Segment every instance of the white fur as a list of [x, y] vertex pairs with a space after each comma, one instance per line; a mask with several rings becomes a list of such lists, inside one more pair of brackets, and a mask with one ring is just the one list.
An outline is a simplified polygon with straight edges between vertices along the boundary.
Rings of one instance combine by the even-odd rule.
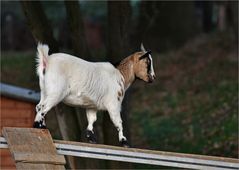
[[150, 75], [153, 77], [155, 77], [155, 71], [154, 73], [153, 62], [152, 57], [149, 53], [149, 58], [151, 62], [150, 71]]
[[[151, 62], [150, 71], [150, 75], [153, 77], [155, 77], [155, 71], [154, 73], [153, 62], [152, 57], [149, 53], [149, 58]], [[141, 43], [141, 51], [146, 52], [145, 48], [144, 47], [143, 43]]]
[[[111, 64], [107, 62], [101, 62], [95, 63], [86, 61], [68, 54], [60, 53], [56, 53], [48, 56], [49, 47], [46, 45], [38, 44], [37, 51], [38, 49], [38, 55], [37, 62], [38, 60], [37, 72], [39, 76], [39, 81], [41, 92], [41, 98], [40, 103], [36, 106], [37, 113], [35, 121], [44, 121], [44, 117], [49, 110], [60, 102], [62, 101], [69, 105], [82, 107], [87, 109], [87, 113], [88, 125], [87, 129], [93, 131], [93, 124], [96, 120], [96, 114], [97, 110], [108, 110], [111, 119], [119, 132], [119, 140], [126, 139], [123, 134], [122, 121], [120, 115], [121, 105], [124, 95], [122, 95], [118, 101], [118, 93], [122, 88], [119, 84], [123, 84], [124, 78], [120, 72]], [[45, 68], [43, 64], [44, 60], [47, 63]], [[43, 69], [45, 69], [45, 74], [43, 73]], [[125, 89], [123, 89], [124, 93]]]

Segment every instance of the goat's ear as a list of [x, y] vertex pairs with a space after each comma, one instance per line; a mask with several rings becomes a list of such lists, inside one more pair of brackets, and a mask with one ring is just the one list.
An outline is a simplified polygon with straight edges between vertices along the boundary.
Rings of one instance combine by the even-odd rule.
[[151, 51], [147, 51], [146, 53], [139, 58], [139, 60], [143, 59], [149, 56], [150, 53], [151, 55]]
[[141, 51], [146, 52], [145, 48], [144, 47], [142, 42], [141, 44]]

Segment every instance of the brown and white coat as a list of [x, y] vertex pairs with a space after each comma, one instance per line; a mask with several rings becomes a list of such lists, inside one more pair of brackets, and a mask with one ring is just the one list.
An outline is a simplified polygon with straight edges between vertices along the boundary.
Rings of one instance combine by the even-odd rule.
[[122, 121], [120, 116], [121, 106], [125, 92], [134, 81], [137, 78], [141, 79], [146, 82], [152, 82], [155, 78], [153, 67], [153, 61], [150, 52], [146, 52], [142, 46], [142, 52], [137, 52], [122, 60], [116, 68], [111, 64], [107, 62], [89, 62], [68, 54], [60, 53], [49, 55], [48, 54], [49, 49], [47, 45], [38, 44], [38, 55], [37, 59], [38, 63], [37, 72], [39, 76], [39, 81], [41, 92], [41, 99], [39, 103], [36, 107], [37, 113], [34, 124], [34, 127], [41, 128], [45, 128], [45, 116], [49, 110], [61, 101], [69, 105], [86, 108], [86, 112], [88, 123], [87, 132], [86, 136], [90, 142], [95, 142], [95, 139], [93, 129], [93, 124], [97, 118], [96, 116], [97, 110], [108, 110], [111, 119], [118, 131], [119, 139], [122, 145], [127, 145], [127, 140], [123, 133]]

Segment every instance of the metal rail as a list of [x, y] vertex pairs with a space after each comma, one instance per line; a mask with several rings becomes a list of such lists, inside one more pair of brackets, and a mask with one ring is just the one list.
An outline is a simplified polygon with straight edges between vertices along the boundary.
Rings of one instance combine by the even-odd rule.
[[30, 102], [35, 103], [39, 102], [40, 98], [40, 93], [33, 90], [28, 89], [15, 86], [3, 83], [0, 82], [0, 94], [7, 97], [10, 97], [26, 101]]
[[[239, 169], [239, 159], [236, 159], [220, 157], [206, 156], [202, 155], [186, 154], [167, 152], [147, 150], [132, 148], [125, 148], [105, 145], [95, 144], [90, 144], [77, 142], [54, 140], [54, 141], [58, 154], [73, 156], [109, 160], [137, 163], [166, 166], [183, 168], [198, 169], [228, 169], [232, 170]], [[6, 140], [0, 136], [0, 148], [8, 148]]]

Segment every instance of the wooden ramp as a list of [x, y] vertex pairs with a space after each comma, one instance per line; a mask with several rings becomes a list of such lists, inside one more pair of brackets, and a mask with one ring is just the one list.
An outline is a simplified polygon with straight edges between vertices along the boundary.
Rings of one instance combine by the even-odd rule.
[[32, 129], [4, 128], [4, 135], [6, 139], [0, 137], [0, 148], [9, 148], [17, 164], [17, 169], [25, 169], [26, 165], [32, 169], [38, 168], [38, 164], [43, 169], [64, 169], [65, 160], [63, 159], [63, 155], [109, 160], [128, 162], [172, 167], [196, 169], [222, 169], [235, 170], [239, 169], [239, 159], [199, 155], [168, 152], [147, 150], [132, 148], [125, 148], [107, 145], [91, 144], [76, 142], [57, 140], [52, 141], [52, 139], [48, 130]]
[[11, 153], [14, 159], [16, 164], [16, 168], [19, 169], [25, 170], [26, 169], [51, 169], [58, 170], [65, 169], [64, 166], [66, 162], [64, 156], [57, 153], [56, 149], [50, 134], [48, 130], [43, 129], [21, 128], [3, 128], [3, 134], [6, 140]]

